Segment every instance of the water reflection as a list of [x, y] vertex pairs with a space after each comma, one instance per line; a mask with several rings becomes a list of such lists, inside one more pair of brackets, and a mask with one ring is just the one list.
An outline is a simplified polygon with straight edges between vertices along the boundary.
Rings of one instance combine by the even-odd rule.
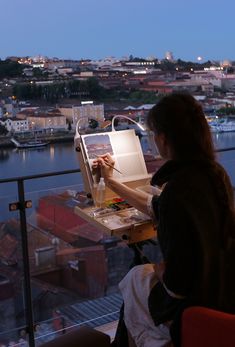
[[51, 145], [50, 148], [50, 159], [53, 160], [54, 160], [55, 153], [55, 149], [53, 145]]
[[213, 140], [216, 148], [218, 149], [222, 148], [235, 147], [235, 132], [226, 132], [222, 133], [213, 133]]
[[8, 150], [4, 149], [0, 149], [0, 160], [1, 162], [6, 161], [10, 160], [9, 159], [9, 154]]
[[22, 153], [22, 158], [25, 163], [26, 158], [26, 154], [24, 150]]

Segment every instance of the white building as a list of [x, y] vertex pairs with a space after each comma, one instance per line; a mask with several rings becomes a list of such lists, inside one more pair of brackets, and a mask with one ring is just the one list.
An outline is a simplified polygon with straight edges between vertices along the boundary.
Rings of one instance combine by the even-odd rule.
[[172, 52], [168, 51], [165, 53], [165, 59], [169, 61], [174, 61], [174, 57]]
[[0, 121], [2, 125], [4, 125], [9, 132], [21, 132], [28, 131], [29, 129], [29, 123], [27, 119], [23, 120], [21, 119], [11, 118], [7, 118], [5, 119]]
[[91, 63], [99, 68], [103, 67], [104, 66], [109, 67], [107, 66], [111, 67], [116, 64], [119, 63], [120, 63], [120, 59], [116, 58], [111, 56], [112, 57], [107, 57], [103, 59], [95, 60], [91, 61], [93, 62]]

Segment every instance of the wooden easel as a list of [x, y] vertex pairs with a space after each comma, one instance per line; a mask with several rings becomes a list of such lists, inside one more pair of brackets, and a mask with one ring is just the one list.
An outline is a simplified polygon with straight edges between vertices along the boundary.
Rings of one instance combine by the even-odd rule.
[[[120, 171], [124, 173], [122, 178], [117, 174], [117, 179], [124, 184], [134, 189], [149, 184], [150, 176], [147, 171], [139, 139], [135, 134], [134, 129], [115, 132], [88, 134], [82, 135], [75, 140], [75, 147], [77, 152], [84, 184], [85, 191], [94, 198], [95, 196], [96, 184], [94, 175], [92, 174], [91, 163], [95, 158], [94, 153], [105, 154], [108, 147], [112, 151], [115, 159], [115, 163]], [[75, 211], [78, 215], [101, 230], [106, 232], [110, 235], [114, 235], [119, 237], [129, 243], [134, 243], [156, 237], [156, 231], [153, 226], [151, 219], [147, 217], [143, 220], [117, 224], [113, 223], [114, 219], [122, 221], [124, 211], [114, 211], [106, 216], [95, 216], [96, 207], [94, 206], [83, 208], [76, 206]], [[118, 195], [106, 186], [106, 200], [110, 200]], [[136, 209], [132, 208], [126, 214], [136, 213]], [[104, 153], [99, 153], [102, 146], [103, 146]], [[125, 145], [127, 151], [129, 147], [130, 152], [125, 153]], [[125, 144], [125, 139], [127, 143]]]

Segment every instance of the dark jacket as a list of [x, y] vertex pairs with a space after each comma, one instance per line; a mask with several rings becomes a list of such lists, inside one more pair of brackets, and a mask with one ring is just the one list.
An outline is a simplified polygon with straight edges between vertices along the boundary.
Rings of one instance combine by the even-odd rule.
[[[180, 315], [185, 306], [200, 305], [235, 312], [235, 292], [230, 293], [235, 287], [234, 283], [228, 289], [228, 281], [225, 277], [224, 263], [223, 258], [227, 251], [228, 240], [234, 240], [235, 226], [233, 203], [233, 190], [229, 179], [224, 169], [216, 162], [195, 161], [186, 162], [176, 161], [169, 161], [159, 169], [152, 179], [152, 185], [166, 185], [160, 197], [153, 197], [152, 203], [157, 223], [158, 238], [166, 266], [163, 278], [166, 287], [175, 293], [186, 297], [182, 300], [172, 299], [159, 282], [152, 291], [149, 298], [149, 308], [156, 325], [168, 320], [173, 320]], [[225, 289], [229, 291], [228, 303], [224, 301]], [[235, 264], [235, 255], [229, 261], [234, 263], [230, 267], [230, 272]], [[230, 273], [234, 282], [234, 273]]]

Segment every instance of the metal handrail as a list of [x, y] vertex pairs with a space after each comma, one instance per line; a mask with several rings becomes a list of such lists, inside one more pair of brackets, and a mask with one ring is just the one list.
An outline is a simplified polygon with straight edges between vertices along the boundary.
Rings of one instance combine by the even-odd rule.
[[235, 150], [235, 147], [226, 147], [228, 148], [223, 148], [215, 149], [215, 152], [222, 152], [231, 151]]
[[0, 179], [0, 184], [3, 183], [7, 183], [19, 181], [23, 181], [40, 178], [44, 178], [46, 177], [62, 175], [67, 174], [78, 173], [82, 171], [79, 169], [73, 169], [71, 170], [59, 171], [55, 172], [51, 172], [39, 174], [23, 176], [18, 177], [14, 177], [7, 179]]

